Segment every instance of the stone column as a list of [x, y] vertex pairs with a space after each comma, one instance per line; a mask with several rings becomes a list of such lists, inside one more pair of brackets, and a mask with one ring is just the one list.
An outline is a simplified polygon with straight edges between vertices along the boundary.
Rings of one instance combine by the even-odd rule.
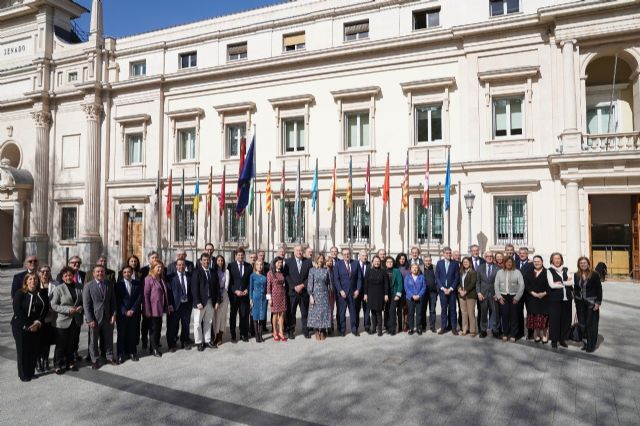
[[100, 200], [101, 189], [100, 184], [100, 144], [100, 120], [103, 109], [101, 105], [96, 103], [83, 104], [83, 110], [86, 116], [86, 141], [85, 145], [86, 153], [84, 165], [85, 171], [84, 214], [84, 226], [79, 239], [78, 244], [83, 263], [92, 265], [99, 255], [101, 243], [100, 228], [101, 207]]
[[22, 266], [24, 259], [23, 254], [24, 228], [23, 230], [24, 216], [24, 208], [23, 201], [19, 200], [14, 203], [13, 210], [13, 219], [12, 240], [13, 264]]
[[575, 40], [565, 40], [560, 43], [562, 49], [563, 65], [563, 93], [564, 129], [562, 134], [563, 152], [579, 152], [581, 149], [581, 135], [577, 128], [577, 102], [576, 85], [577, 77], [575, 73], [574, 58], [574, 52]]
[[36, 255], [42, 263], [48, 262], [49, 256], [49, 237], [47, 232], [49, 217], [48, 211], [49, 193], [49, 131], [51, 123], [51, 114], [46, 110], [36, 111], [31, 113], [35, 123], [36, 133], [35, 161], [33, 171], [34, 179], [32, 205], [31, 203], [30, 235], [25, 240], [27, 244], [27, 255]]
[[570, 270], [574, 270], [578, 257], [582, 256], [581, 243], [581, 222], [579, 200], [579, 191], [578, 180], [570, 180], [565, 183], [566, 193], [566, 251], [565, 263]]

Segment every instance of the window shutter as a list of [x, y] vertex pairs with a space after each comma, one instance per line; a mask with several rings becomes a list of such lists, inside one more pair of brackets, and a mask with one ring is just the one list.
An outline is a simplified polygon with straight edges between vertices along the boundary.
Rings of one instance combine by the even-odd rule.
[[295, 34], [285, 35], [283, 38], [283, 42], [284, 46], [292, 46], [301, 44], [305, 44], [305, 33], [299, 33]]
[[360, 22], [345, 24], [345, 35], [351, 35], [359, 33], [369, 32], [369, 21], [362, 21]]
[[247, 42], [239, 44], [232, 45], [228, 45], [227, 48], [228, 55], [232, 55], [245, 54], [247, 53]]

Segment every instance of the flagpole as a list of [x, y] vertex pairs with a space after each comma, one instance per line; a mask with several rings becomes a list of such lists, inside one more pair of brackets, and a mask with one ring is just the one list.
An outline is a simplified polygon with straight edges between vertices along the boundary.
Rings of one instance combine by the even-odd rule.
[[282, 163], [281, 186], [280, 209], [280, 225], [281, 243], [283, 244], [285, 241], [285, 215], [286, 199], [285, 178], [285, 162], [283, 159]]
[[180, 236], [180, 240], [183, 246], [186, 234], [186, 216], [184, 202], [184, 191], [185, 193], [184, 184], [184, 167], [182, 171], [181, 192], [181, 213], [180, 211], [181, 217]]
[[[438, 255], [440, 255], [441, 251], [442, 237], [438, 239]], [[440, 187], [441, 183], [442, 182], [438, 181], [437, 199], [440, 200]], [[444, 207], [444, 203], [445, 202], [441, 203], [441, 212]]]
[[[199, 225], [199, 167], [196, 167], [196, 180], [198, 187], [198, 194], [195, 196], [198, 197], [197, 204], [198, 202], [198, 206], [194, 214], [195, 237], [194, 250], [194, 256], [193, 254], [194, 261], [197, 257], [197, 251], [198, 239], [199, 229], [198, 231]], [[195, 204], [195, 199], [194, 202]]]
[[430, 247], [431, 237], [430, 239], [432, 233], [431, 224], [428, 219], [429, 215], [429, 209], [431, 208], [431, 204], [429, 198], [430, 194], [429, 190], [430, 172], [430, 151], [427, 149], [427, 178], [425, 182], [426, 186], [425, 190], [426, 194], [427, 207], [426, 211], [427, 219], [427, 224], [426, 228], [427, 234], [427, 252], [429, 256], [431, 256]]
[[[447, 210], [447, 219], [448, 223], [447, 238], [449, 247], [451, 247], [451, 239], [450, 241], [451, 235], [451, 208], [450, 203], [449, 201], [449, 206]], [[448, 162], [450, 168], [450, 147], [448, 150]], [[451, 182], [449, 177], [449, 194], [450, 194], [450, 190]], [[450, 195], [449, 197], [450, 200]]]
[[[410, 241], [410, 210], [411, 206], [410, 197], [410, 176], [409, 167], [407, 167], [407, 195], [406, 218], [406, 222], [407, 250], [410, 250], [411, 246]], [[407, 154], [407, 165], [409, 164], [408, 157], [408, 151]]]
[[[273, 207], [269, 207], [269, 211], [267, 213], [267, 229], [268, 233], [267, 238], [267, 258], [269, 259], [271, 258], [271, 254], [270, 252], [271, 248], [270, 244], [271, 230], [271, 213], [270, 209]], [[271, 167], [271, 161], [269, 161], [268, 164], [268, 177], [270, 181]], [[267, 200], [267, 203], [269, 203], [269, 200]], [[271, 203], [272, 205], [272, 200]]]
[[[314, 240], [314, 252], [319, 253], [319, 222], [320, 218], [319, 213], [319, 191], [317, 187], [316, 190], [315, 199], [316, 227]], [[315, 172], [315, 176], [317, 177], [318, 165], [318, 159], [316, 156]], [[316, 184], [317, 186], [317, 181]]]
[[349, 248], [352, 249], [353, 229], [352, 206], [352, 190], [353, 192], [352, 183], [353, 185], [352, 178], [352, 156], [350, 156], [350, 159], [348, 175], [348, 185], [349, 196], [348, 209], [348, 213], [349, 233], [348, 231], [349, 239]]
[[168, 202], [171, 207], [171, 215], [167, 215], [166, 218], [169, 238], [166, 256], [165, 260], [168, 260], [170, 256], [172, 245], [172, 227], [171, 220], [173, 213], [173, 209], [171, 197], [172, 197], [172, 170], [170, 170], [170, 174], [169, 178], [170, 182], [167, 198], [168, 196]]
[[367, 169], [366, 184], [366, 188], [367, 194], [366, 192], [365, 197], [367, 197], [367, 202], [369, 218], [369, 237], [367, 243], [367, 248], [370, 249], [371, 241], [371, 213], [370, 215], [371, 207], [371, 199], [370, 195], [371, 191], [370, 186], [370, 153], [368, 156]]
[[[390, 239], [391, 233], [391, 219], [390, 210], [391, 212], [390, 205], [391, 199], [390, 194], [387, 194], [387, 233], [388, 235], [386, 243], [385, 250], [386, 251], [390, 254], [391, 243]], [[387, 165], [389, 162], [389, 151], [387, 154]], [[389, 183], [389, 188], [390, 186], [390, 181]]]
[[225, 211], [226, 207], [226, 165], [223, 165], [223, 176], [221, 188], [221, 193], [222, 203], [219, 202], [219, 207], [220, 211], [219, 214], [222, 233], [221, 238], [221, 246], [224, 247], [226, 238], [226, 229], [225, 225], [226, 217]]

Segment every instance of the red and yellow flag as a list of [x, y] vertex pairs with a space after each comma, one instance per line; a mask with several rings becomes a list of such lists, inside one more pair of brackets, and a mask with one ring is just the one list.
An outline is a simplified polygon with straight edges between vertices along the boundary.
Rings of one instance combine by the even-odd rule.
[[332, 179], [330, 192], [329, 205], [327, 210], [330, 211], [334, 208], [336, 196], [336, 158], [334, 155], [334, 166], [332, 175]]
[[402, 196], [401, 211], [405, 211], [408, 207], [409, 201], [409, 154], [407, 150], [404, 177], [402, 187]]
[[266, 211], [269, 215], [270, 214], [272, 210], [272, 198], [271, 177], [271, 164], [269, 161], [269, 167], [267, 179], [266, 184]]
[[389, 158], [389, 154], [388, 152], [386, 161], [385, 174], [382, 195], [384, 204], [388, 203], [389, 199], [390, 183], [390, 169]]
[[170, 174], [168, 182], [168, 190], [166, 208], [166, 215], [168, 219], [170, 219], [172, 214], [172, 200], [171, 202], [172, 196], [172, 171], [170, 171]]

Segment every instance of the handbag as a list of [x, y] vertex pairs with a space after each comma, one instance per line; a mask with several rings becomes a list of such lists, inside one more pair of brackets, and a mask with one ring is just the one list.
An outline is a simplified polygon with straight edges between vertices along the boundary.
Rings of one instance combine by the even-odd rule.
[[582, 325], [578, 322], [577, 315], [574, 315], [574, 319], [571, 327], [569, 336], [570, 340], [576, 342], [581, 343], [583, 340], [583, 330]]

